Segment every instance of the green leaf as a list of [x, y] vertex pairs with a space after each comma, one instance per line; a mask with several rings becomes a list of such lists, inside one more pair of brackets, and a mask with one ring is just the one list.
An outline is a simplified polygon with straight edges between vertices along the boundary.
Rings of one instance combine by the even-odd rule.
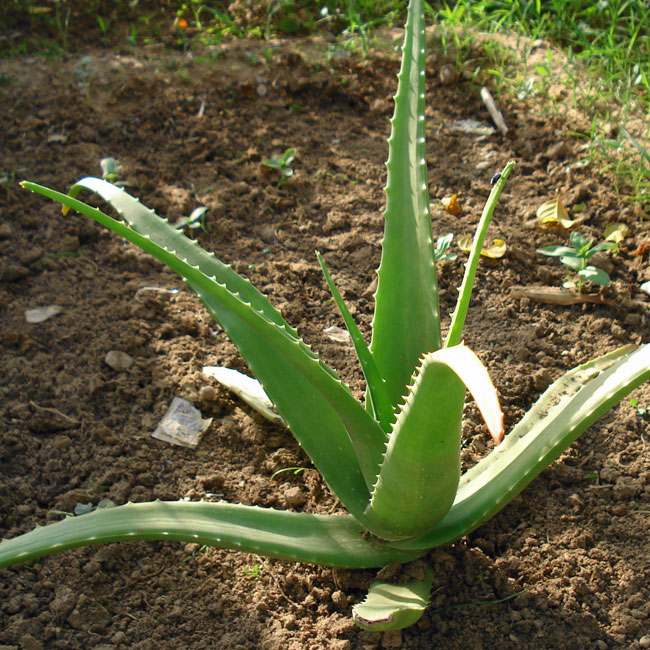
[[390, 543], [396, 547], [422, 550], [448, 544], [466, 535], [493, 516], [510, 502], [542, 471], [557, 458], [588, 428], [635, 388], [650, 378], [650, 344], [638, 347], [625, 346], [567, 372], [550, 386], [531, 409], [505, 438], [503, 443], [462, 476], [454, 503], [446, 516], [430, 530], [417, 539]]
[[493, 187], [486, 203], [473, 240], [472, 248], [466, 266], [463, 281], [459, 290], [459, 294], [456, 306], [452, 315], [452, 319], [445, 343], [445, 347], [452, 347], [458, 345], [462, 339], [462, 332], [471, 297], [475, 276], [487, 231], [499, 197], [514, 166], [514, 162], [508, 162], [501, 173], [499, 178]]
[[[386, 389], [384, 380], [381, 376], [374, 359], [371, 354], [360, 331], [332, 279], [321, 255], [317, 251], [317, 257], [326, 281], [351, 338], [367, 384], [367, 393], [370, 407], [370, 411], [385, 432], [389, 431], [394, 420], [394, 413]], [[383, 452], [383, 446], [379, 453]]]
[[454, 500], [460, 476], [460, 449], [461, 423], [466, 385], [472, 392], [494, 438], [498, 443], [503, 435], [503, 418], [496, 392], [485, 367], [470, 349], [462, 345], [433, 352], [425, 356], [391, 433], [385, 455], [366, 515], [365, 523], [372, 532], [382, 538], [393, 540], [415, 537], [424, 533], [447, 513]]
[[[212, 254], [201, 249], [196, 242], [184, 236], [180, 236], [178, 231], [144, 205], [136, 198], [130, 195], [121, 188], [100, 179], [87, 177], [74, 184], [68, 193], [72, 198], [76, 197], [83, 188], [97, 194], [114, 208], [117, 212], [134, 230], [150, 239], [156, 244], [174, 253], [193, 266], [197, 266], [202, 273], [225, 285], [231, 292], [239, 295], [243, 301], [251, 303], [251, 307], [292, 334], [297, 338], [296, 330], [287, 324], [281, 315], [257, 289], [246, 279], [234, 272], [229, 265], [223, 263]], [[36, 184], [24, 184], [29, 189], [36, 191]], [[65, 206], [64, 214], [68, 211]]]
[[575, 255], [576, 252], [574, 248], [567, 246], [562, 246], [557, 245], [553, 246], [550, 246], [539, 248], [535, 251], [538, 253], [546, 256], [555, 257], [559, 257], [567, 255]]
[[395, 407], [403, 396], [414, 368], [423, 354], [441, 348], [437, 282], [427, 186], [426, 155], [424, 121], [425, 85], [425, 41], [422, 0], [412, 0], [407, 21], [401, 68], [399, 74], [387, 165], [388, 176], [386, 190], [385, 231], [383, 242], [370, 349], [386, 385], [391, 404]]
[[[98, 210], [68, 196], [32, 183], [24, 183], [25, 187], [51, 198], [92, 218], [151, 254], [182, 276], [203, 301], [210, 313], [235, 343], [278, 411], [330, 486], [350, 512], [361, 519], [369, 498], [369, 487], [374, 481], [385, 434], [338, 378], [295, 334], [293, 330], [270, 320], [266, 313], [274, 314], [274, 310], [259, 311], [226, 285], [205, 275], [196, 261], [205, 262], [206, 253], [193, 244], [188, 248], [186, 242], [192, 241], [148, 210], [138, 214], [142, 231], [153, 233], [151, 237], [144, 236]], [[223, 272], [231, 286], [239, 286], [232, 270], [219, 263], [218, 270]], [[165, 242], [169, 249], [159, 246], [153, 237]], [[212, 269], [217, 259], [210, 256], [208, 260]], [[179, 257], [179, 248], [184, 255], [188, 262]], [[255, 299], [265, 297], [248, 292]], [[252, 286], [246, 282], [243, 289]]]
[[353, 619], [362, 629], [372, 632], [379, 632], [402, 629], [416, 623], [425, 611], [430, 595], [433, 578], [433, 572], [427, 568], [423, 579], [399, 585], [378, 581], [372, 583], [365, 600], [353, 608]]
[[583, 257], [579, 257], [575, 255], [565, 255], [560, 257], [560, 261], [566, 266], [571, 269], [575, 271], [579, 271], [585, 268], [586, 262]]
[[609, 286], [611, 282], [611, 279], [608, 273], [602, 269], [592, 266], [587, 266], [587, 267], [579, 271], [578, 275], [585, 280], [590, 281], [602, 286]]
[[0, 568], [30, 561], [42, 556], [80, 546], [133, 540], [162, 540], [197, 543], [288, 560], [351, 568], [379, 567], [393, 561], [406, 562], [421, 555], [420, 551], [400, 551], [364, 534], [362, 527], [350, 516], [332, 516], [290, 512], [222, 502], [167, 502], [155, 501], [100, 509], [80, 517], [69, 517], [57, 523], [37, 528], [24, 535], [0, 542]]

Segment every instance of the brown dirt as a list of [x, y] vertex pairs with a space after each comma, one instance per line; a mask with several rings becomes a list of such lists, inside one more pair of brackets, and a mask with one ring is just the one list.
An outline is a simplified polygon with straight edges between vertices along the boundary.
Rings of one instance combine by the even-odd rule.
[[[0, 189], [1, 317], [0, 535], [10, 538], [86, 503], [211, 498], [282, 508], [299, 487], [308, 511], [328, 511], [337, 505], [314, 470], [270, 476], [278, 468], [310, 465], [288, 432], [263, 420], [238, 401], [201, 375], [202, 365], [224, 365], [244, 370], [246, 365], [186, 287], [161, 265], [80, 216], [62, 217], [58, 207], [20, 189], [15, 182], [25, 178], [63, 190], [82, 176], [97, 175], [101, 157], [118, 157], [131, 191], [164, 216], [174, 220], [202, 204], [210, 208], [199, 242], [248, 276], [361, 396], [362, 384], [351, 347], [326, 338], [325, 327], [341, 324], [318, 268], [313, 250], [322, 251], [352, 311], [367, 335], [372, 311], [371, 287], [378, 262], [387, 136], [398, 61], [395, 54], [375, 55], [364, 63], [340, 55], [318, 65], [298, 53], [307, 41], [274, 46], [271, 64], [260, 63], [265, 45], [235, 41], [202, 62], [153, 46], [122, 54], [99, 50], [52, 61], [35, 57], [0, 61], [1, 169], [10, 181]], [[504, 511], [465, 540], [425, 557], [436, 571], [432, 603], [419, 624], [400, 633], [368, 634], [353, 627], [349, 607], [361, 599], [375, 571], [338, 571], [188, 545], [138, 542], [81, 549], [0, 572], [0, 643], [2, 648], [190, 649], [559, 648], [630, 649], [650, 646], [650, 454], [646, 443], [647, 422], [626, 401], [600, 421]], [[435, 81], [442, 62], [431, 56], [428, 95], [429, 174], [435, 233], [471, 234], [489, 190], [489, 177], [511, 159], [518, 162], [490, 231], [508, 242], [508, 253], [500, 260], [482, 260], [465, 339], [489, 366], [511, 426], [554, 378], [570, 367], [627, 342], [648, 341], [649, 300], [637, 287], [650, 278], [647, 253], [635, 255], [650, 238], [650, 228], [590, 166], [576, 166], [580, 143], [565, 134], [577, 125], [535, 117], [526, 104], [503, 107], [515, 137], [465, 135], [450, 128], [460, 118], [490, 122], [475, 87], [465, 82], [446, 88]], [[537, 207], [560, 188], [569, 206], [584, 202], [588, 220], [583, 230], [599, 238], [608, 222], [624, 221], [632, 231], [612, 265], [608, 305], [553, 306], [509, 297], [510, 286], [560, 285], [561, 266], [535, 254], [535, 248], [561, 239], [530, 224]], [[188, 397], [214, 423], [196, 450], [171, 447], [149, 435], [175, 395]], [[259, 161], [290, 146], [296, 147], [295, 176], [280, 189]], [[466, 411], [464, 460], [468, 463], [486, 451], [486, 437], [474, 407]], [[441, 267], [443, 309], [450, 312], [462, 273], [461, 260]], [[58, 304], [63, 312], [42, 324], [25, 324], [25, 309]], [[110, 349], [128, 352], [136, 361], [127, 372], [112, 371], [103, 360]], [[441, 210], [438, 199], [457, 192], [464, 212], [456, 218]], [[135, 292], [147, 286], [179, 289], [176, 295], [149, 293], [139, 301]], [[636, 390], [639, 406], [650, 407], [650, 386]]]

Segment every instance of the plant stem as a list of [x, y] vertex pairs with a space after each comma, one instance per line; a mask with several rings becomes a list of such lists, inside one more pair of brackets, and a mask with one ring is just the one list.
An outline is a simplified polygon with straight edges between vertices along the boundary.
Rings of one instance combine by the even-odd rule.
[[444, 347], [451, 347], [460, 343], [465, 320], [470, 300], [477, 267], [486, 233], [500, 195], [515, 163], [511, 161], [505, 167], [495, 184], [486, 203], [474, 237], [473, 244], [465, 270], [465, 274], [459, 292], [458, 300], [452, 318], [450, 327]]

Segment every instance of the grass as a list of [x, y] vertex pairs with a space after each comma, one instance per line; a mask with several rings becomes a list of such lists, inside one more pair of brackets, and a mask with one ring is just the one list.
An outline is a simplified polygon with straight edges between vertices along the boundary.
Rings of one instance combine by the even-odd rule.
[[[650, 162], [647, 155], [650, 127], [646, 120], [637, 119], [650, 111], [650, 82], [646, 64], [650, 57], [650, 5], [642, 0], [602, 0], [595, 2], [584, 0], [483, 0], [477, 1], [459, 0], [454, 3], [430, 3], [429, 16], [442, 27], [440, 34], [441, 46], [456, 56], [458, 64], [484, 83], [488, 77], [498, 93], [513, 96], [521, 100], [531, 99], [547, 112], [560, 114], [574, 107], [591, 120], [577, 135], [585, 139], [587, 156], [601, 173], [610, 172], [617, 178], [619, 191], [630, 199], [650, 205]], [[494, 34], [506, 31], [517, 37], [520, 55], [498, 43], [482, 40], [477, 49], [476, 31]], [[548, 50], [545, 59], [532, 56], [538, 38], [557, 48]], [[626, 134], [633, 131], [633, 140]]]

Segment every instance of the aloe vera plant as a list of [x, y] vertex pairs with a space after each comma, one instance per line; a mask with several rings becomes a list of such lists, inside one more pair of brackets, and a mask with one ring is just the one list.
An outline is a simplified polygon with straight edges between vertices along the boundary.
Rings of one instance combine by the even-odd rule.
[[[139, 539], [187, 541], [295, 561], [351, 568], [380, 567], [392, 561], [406, 562], [468, 534], [500, 510], [593, 423], [634, 388], [650, 377], [650, 348], [627, 346], [571, 370], [550, 386], [533, 407], [505, 438], [499, 399], [482, 362], [460, 340], [482, 246], [493, 211], [514, 164], [508, 163], [495, 183], [478, 226], [454, 313], [444, 338], [439, 310], [434, 246], [428, 205], [424, 119], [425, 50], [422, 0], [410, 0], [387, 164], [385, 225], [371, 342], [367, 345], [319, 255], [326, 280], [349, 331], [367, 383], [365, 403], [358, 402], [332, 369], [324, 365], [266, 298], [247, 281], [121, 189], [101, 179], [84, 178], [67, 195], [26, 181], [23, 185], [97, 221], [159, 259], [183, 277], [239, 349], [259, 383], [262, 394], [288, 426], [349, 514], [323, 515], [268, 509], [222, 502], [160, 502], [128, 504], [64, 520], [0, 543], [0, 567], [30, 561], [44, 555], [84, 545]], [[359, 625], [372, 630], [398, 629], [415, 622], [425, 608], [432, 579], [428, 572], [423, 580], [393, 588], [377, 582], [354, 614]], [[466, 387], [473, 395], [497, 447], [462, 476], [460, 465], [461, 423]], [[115, 219], [75, 198], [81, 190], [92, 190], [113, 206], [122, 219]]]

